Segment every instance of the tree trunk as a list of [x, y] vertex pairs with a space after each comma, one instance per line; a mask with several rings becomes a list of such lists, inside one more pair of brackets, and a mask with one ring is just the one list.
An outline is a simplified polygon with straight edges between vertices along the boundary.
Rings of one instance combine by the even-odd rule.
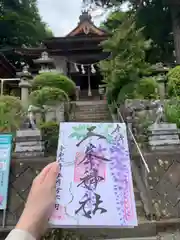
[[173, 29], [174, 41], [175, 48], [176, 60], [176, 64], [179, 65], [180, 65], [180, 13], [179, 6], [175, 5], [170, 5], [172, 20]]

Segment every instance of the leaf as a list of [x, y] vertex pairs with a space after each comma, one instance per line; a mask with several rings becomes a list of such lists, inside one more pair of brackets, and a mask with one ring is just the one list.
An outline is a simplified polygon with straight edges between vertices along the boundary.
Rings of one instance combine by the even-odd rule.
[[76, 132], [72, 133], [69, 137], [70, 138], [78, 138], [79, 134]]
[[78, 132], [74, 132], [68, 137], [70, 138], [74, 138], [78, 140], [79, 140], [85, 137], [85, 134], [79, 134]]

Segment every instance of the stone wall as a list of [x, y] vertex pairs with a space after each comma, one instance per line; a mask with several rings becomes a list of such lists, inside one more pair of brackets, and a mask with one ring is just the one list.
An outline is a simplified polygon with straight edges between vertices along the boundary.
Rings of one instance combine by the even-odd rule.
[[[142, 162], [142, 159], [135, 145], [130, 140], [130, 149], [132, 154], [132, 158], [137, 164], [140, 163], [140, 169], [141, 176], [146, 186], [147, 191], [146, 194], [147, 194], [146, 199], [148, 198], [151, 202], [153, 207], [153, 215], [156, 220], [178, 218], [180, 218], [180, 174], [179, 176], [180, 162], [179, 158], [180, 154], [180, 144], [178, 143], [173, 145], [169, 148], [167, 138], [166, 141], [167, 143], [161, 146], [161, 149], [153, 149], [148, 146], [149, 145], [148, 136], [150, 127], [157, 117], [156, 113], [156, 109], [153, 104], [149, 101], [133, 100], [127, 100], [125, 105], [121, 107], [121, 111], [125, 120], [131, 128], [137, 141], [146, 162], [150, 170], [150, 173], [147, 173]], [[158, 136], [160, 140], [167, 136], [172, 136], [172, 133], [166, 133], [170, 130], [166, 128], [165, 135]], [[178, 133], [176, 136], [179, 142], [179, 139]], [[164, 124], [159, 124], [158, 126], [166, 125]], [[166, 103], [165, 100], [162, 104]]]
[[[55, 121], [60, 122], [64, 122], [65, 118], [65, 105], [63, 102], [62, 104], [55, 106], [46, 106], [45, 109], [45, 118], [46, 122]], [[36, 110], [36, 113], [35, 114], [37, 122], [40, 122], [41, 120], [41, 110]]]
[[[20, 159], [13, 157], [11, 164], [10, 175], [9, 187], [8, 202], [8, 207], [6, 217], [6, 224], [4, 230], [0, 225], [0, 238], [4, 239], [4, 236], [14, 227], [18, 220], [23, 210], [25, 202], [29, 192], [33, 180], [40, 171], [46, 165], [50, 162], [55, 161], [55, 157], [42, 158]], [[61, 230], [57, 230], [57, 232], [60, 236], [56, 238], [52, 238], [52, 236], [46, 239], [60, 239], [60, 237], [64, 236], [64, 239], [97, 239], [108, 239], [113, 238], [118, 239], [127, 238], [131, 238], [131, 237], [139, 239], [142, 237], [150, 237], [158, 235], [164, 236], [164, 232], [169, 231], [168, 237], [169, 236], [178, 229], [177, 221], [173, 224], [171, 223], [169, 227], [169, 221], [159, 221], [159, 222], [147, 220], [148, 221], [139, 221], [139, 226], [132, 229], [110, 229], [106, 228], [96, 229], [83, 229], [79, 228], [77, 229]], [[155, 157], [152, 153], [149, 157], [150, 161]], [[2, 212], [0, 215], [0, 222], [2, 222]], [[161, 160], [164, 156], [160, 156]], [[166, 239], [171, 240], [171, 237]], [[163, 239], [166, 240], [165, 236]]]
[[[145, 100], [139, 100], [133, 99], [135, 100], [126, 100], [125, 104], [120, 108], [121, 114], [122, 114], [124, 119], [131, 129], [141, 147], [146, 148], [147, 148], [148, 136], [148, 127], [154, 123], [157, 117], [156, 110], [157, 112], [157, 105], [156, 107], [154, 103], [153, 105], [153, 101]], [[166, 101], [161, 101], [161, 103], [163, 106]]]
[[55, 106], [51, 106], [47, 107], [46, 114], [46, 122], [51, 121], [53, 121], [55, 118], [57, 122], [64, 122], [64, 104], [60, 104], [62, 105]]

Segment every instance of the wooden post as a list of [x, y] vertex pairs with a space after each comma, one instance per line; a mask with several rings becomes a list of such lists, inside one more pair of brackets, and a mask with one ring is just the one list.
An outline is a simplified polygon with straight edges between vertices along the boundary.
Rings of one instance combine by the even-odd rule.
[[92, 96], [91, 83], [91, 77], [90, 66], [88, 66], [88, 96], [91, 97]]
[[1, 97], [3, 94], [4, 82], [4, 80], [2, 79], [0, 79], [1, 81]]

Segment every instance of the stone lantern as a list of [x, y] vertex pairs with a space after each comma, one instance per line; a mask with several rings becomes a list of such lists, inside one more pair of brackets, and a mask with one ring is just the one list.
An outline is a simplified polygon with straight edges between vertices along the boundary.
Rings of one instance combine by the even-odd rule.
[[35, 59], [34, 62], [34, 63], [39, 65], [41, 66], [39, 72], [40, 73], [50, 72], [54, 71], [55, 68], [54, 61], [52, 58], [50, 58], [47, 52], [42, 52], [41, 57], [39, 59]]
[[164, 67], [162, 63], [158, 63], [152, 67], [153, 73], [153, 75], [157, 76], [157, 81], [159, 85], [159, 91], [161, 99], [164, 99], [166, 94], [166, 85], [167, 79], [166, 75], [169, 70], [169, 68], [168, 67]]
[[29, 67], [30, 66], [25, 65], [23, 68], [22, 72], [18, 74], [20, 77], [20, 81], [19, 86], [21, 89], [21, 100], [24, 107], [27, 107], [29, 103], [29, 90], [31, 87], [31, 85], [29, 81], [32, 77], [31, 73], [28, 71]]

